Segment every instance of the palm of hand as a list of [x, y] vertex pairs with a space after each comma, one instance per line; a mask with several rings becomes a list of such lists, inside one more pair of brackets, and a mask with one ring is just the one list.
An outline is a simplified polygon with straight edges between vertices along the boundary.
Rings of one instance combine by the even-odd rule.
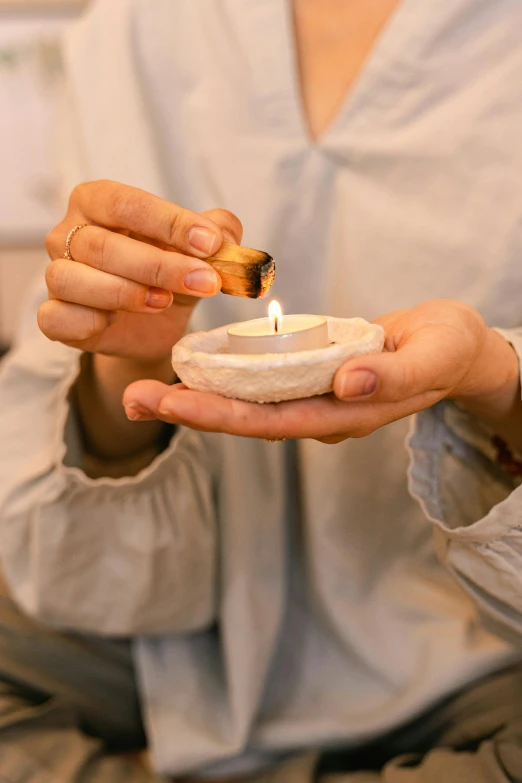
[[[137, 409], [143, 420], [156, 418], [202, 430], [270, 439], [293, 438], [314, 438], [327, 443], [336, 443], [349, 437], [363, 437], [381, 426], [429, 407], [445, 397], [472, 392], [477, 380], [473, 368], [483, 349], [488, 331], [481, 316], [469, 306], [453, 300], [435, 300], [411, 309], [393, 313], [377, 320], [386, 330], [386, 350], [381, 354], [359, 357], [348, 361], [336, 375], [333, 394], [307, 399], [268, 405], [258, 405], [220, 397], [212, 394], [191, 391], [180, 385], [172, 389], [156, 381], [141, 381], [131, 385], [125, 393], [124, 404], [134, 403], [134, 419]], [[358, 390], [359, 380], [367, 381], [369, 374], [378, 380], [371, 394], [363, 395]]]

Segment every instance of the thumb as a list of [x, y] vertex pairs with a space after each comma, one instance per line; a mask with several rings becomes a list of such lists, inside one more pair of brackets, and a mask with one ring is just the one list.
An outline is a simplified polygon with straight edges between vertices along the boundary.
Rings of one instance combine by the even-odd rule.
[[395, 351], [365, 356], [350, 360], [340, 368], [335, 377], [334, 390], [337, 397], [344, 401], [366, 399], [377, 402], [398, 402], [429, 392], [438, 392], [439, 399], [447, 395], [467, 371], [469, 360], [466, 353], [457, 342], [449, 339], [447, 334], [442, 334], [435, 330], [426, 329], [415, 334], [402, 346]]
[[220, 227], [223, 233], [225, 241], [237, 244], [241, 243], [243, 232], [242, 222], [230, 211], [223, 209], [216, 208], [200, 213], [211, 220]]

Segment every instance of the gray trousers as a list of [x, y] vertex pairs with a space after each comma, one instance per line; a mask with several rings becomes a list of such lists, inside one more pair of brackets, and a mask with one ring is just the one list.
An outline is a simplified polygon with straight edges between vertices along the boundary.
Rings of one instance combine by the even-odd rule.
[[[120, 753], [139, 750], [146, 745], [129, 642], [57, 632], [23, 616], [0, 583], [0, 783], [158, 783], [161, 778], [126, 760]], [[485, 680], [448, 699], [412, 723], [357, 751], [321, 755], [317, 753], [294, 757], [276, 769], [256, 779], [256, 783], [451, 783], [522, 783], [522, 663]]]

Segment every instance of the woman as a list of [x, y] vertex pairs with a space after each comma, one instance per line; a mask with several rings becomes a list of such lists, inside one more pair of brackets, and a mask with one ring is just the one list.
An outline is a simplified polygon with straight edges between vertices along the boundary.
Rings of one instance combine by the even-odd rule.
[[[4, 726], [0, 746], [11, 754], [3, 776], [38, 780], [43, 757], [54, 780], [154, 780], [158, 774], [222, 777], [343, 773], [347, 781], [516, 780], [522, 769], [520, 711], [520, 470], [521, 425], [519, 301], [522, 199], [520, 8], [514, 3], [461, 0], [450, 5], [388, 2], [212, 2], [122, 0], [94, 6], [65, 42], [70, 117], [64, 124], [68, 179], [76, 182], [65, 220], [49, 234], [48, 298], [37, 315], [42, 332], [22, 341], [2, 370], [1, 442], [17, 445], [2, 457], [0, 549], [7, 583], [24, 616], [5, 598]], [[379, 318], [387, 330], [387, 353], [348, 362], [335, 377], [335, 396], [259, 408], [171, 387], [170, 348], [191, 324], [206, 328], [263, 314], [266, 305], [218, 295], [219, 281], [204, 261], [224, 240], [242, 241], [238, 215], [246, 226], [244, 244], [268, 250], [278, 260], [275, 293], [286, 310]], [[148, 746], [149, 767], [134, 765], [108, 751]], [[412, 415], [410, 490], [423, 509], [406, 493], [405, 416]], [[503, 332], [488, 330], [478, 312]]]

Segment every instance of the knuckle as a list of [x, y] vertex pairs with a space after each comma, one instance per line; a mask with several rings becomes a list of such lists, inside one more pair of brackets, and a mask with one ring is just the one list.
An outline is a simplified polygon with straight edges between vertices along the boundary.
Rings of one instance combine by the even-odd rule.
[[81, 339], [87, 339], [95, 337], [104, 331], [106, 324], [106, 317], [101, 313], [94, 309], [90, 309], [87, 315], [84, 332]]
[[[76, 239], [83, 252], [82, 253], [91, 264], [102, 271], [105, 271], [110, 264], [111, 259], [110, 254], [110, 247], [109, 234], [102, 230], [94, 229], [95, 230], [88, 229], [78, 233]], [[81, 247], [83, 243], [86, 247]]]
[[233, 213], [227, 210], [222, 210], [223, 215], [226, 222], [229, 228], [236, 237], [240, 239], [243, 233], [243, 227], [241, 222], [237, 216]]
[[127, 287], [124, 280], [122, 280], [115, 283], [113, 290], [114, 309], [117, 310], [125, 309], [127, 303], [126, 301]]
[[183, 214], [182, 210], [173, 209], [168, 211], [165, 217], [165, 235], [169, 244], [175, 245], [181, 236], [183, 236], [185, 228], [185, 222], [183, 219]]
[[40, 330], [45, 336], [52, 340], [53, 339], [52, 328], [52, 314], [49, 307], [49, 303], [45, 303], [40, 306], [37, 312], [37, 323]]
[[127, 200], [120, 189], [114, 189], [111, 193], [107, 194], [105, 200], [105, 209], [109, 219], [119, 224], [122, 215], [123, 215], [127, 208]]
[[118, 187], [126, 187], [119, 183], [109, 179], [103, 178], [90, 181], [82, 184], [90, 189], [94, 189], [99, 192], [105, 191], [108, 189]]
[[76, 200], [81, 200], [86, 196], [90, 195], [94, 192], [107, 188], [111, 184], [109, 180], [97, 179], [93, 180], [83, 181], [77, 184], [73, 189], [70, 197]]
[[148, 263], [147, 270], [147, 274], [151, 285], [158, 288], [166, 288], [166, 278], [165, 267], [163, 259], [158, 257], [152, 257]]
[[74, 262], [69, 262], [65, 261], [55, 261], [50, 264], [46, 271], [46, 281], [49, 291], [58, 298], [66, 300], [69, 292], [70, 292], [71, 274], [75, 267]]
[[128, 196], [123, 188], [115, 188], [105, 195], [105, 210], [109, 219], [118, 225], [125, 221], [131, 207]]
[[69, 208], [73, 208], [82, 203], [89, 191], [91, 183], [87, 182], [83, 182], [76, 185], [71, 192], [69, 199]]
[[135, 225], [140, 214], [143, 210], [142, 205], [134, 198], [127, 188], [119, 186], [110, 189], [105, 198], [105, 209], [109, 220], [119, 227], [129, 227]]
[[227, 241], [234, 241], [240, 244], [243, 233], [243, 227], [241, 222], [237, 216], [232, 212], [228, 210], [220, 208], [216, 208], [203, 212], [202, 214], [211, 220], [225, 232], [232, 236], [226, 237]]
[[69, 196], [69, 207], [74, 207], [80, 199], [82, 191], [83, 184], [77, 184], [72, 190]]
[[45, 274], [45, 279], [49, 292], [58, 293], [62, 290], [63, 284], [63, 264], [57, 260], [48, 265]]
[[475, 337], [476, 335], [481, 333], [486, 326], [484, 319], [481, 314], [467, 303], [461, 302], [460, 305], [460, 311], [465, 326], [469, 333]]
[[52, 259], [56, 257], [56, 248], [59, 247], [59, 226], [56, 226], [47, 233], [45, 239], [45, 245], [48, 256]]

